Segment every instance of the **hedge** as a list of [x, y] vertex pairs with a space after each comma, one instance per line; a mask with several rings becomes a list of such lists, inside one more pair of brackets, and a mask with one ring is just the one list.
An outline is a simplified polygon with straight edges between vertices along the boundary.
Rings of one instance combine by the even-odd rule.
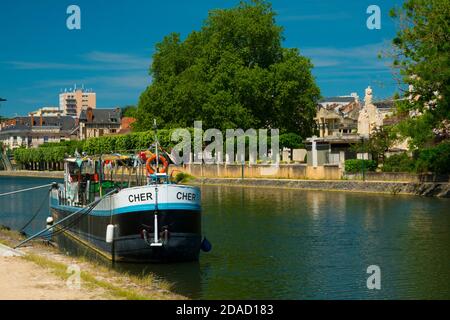
[[427, 173], [429, 172], [439, 174], [450, 174], [450, 141], [445, 141], [438, 144], [438, 145], [421, 150], [416, 151], [414, 157], [410, 157], [406, 154], [394, 155], [386, 159], [382, 169], [385, 172], [406, 172]]
[[67, 147], [46, 147], [44, 148], [40, 148], [32, 149], [26, 149], [22, 148], [14, 150], [14, 159], [18, 162], [23, 164], [28, 163], [45, 161], [43, 162], [60, 162], [64, 160], [67, 151]]
[[414, 159], [410, 157], [405, 153], [402, 154], [394, 155], [393, 155], [388, 158], [386, 158], [383, 164], [382, 171], [385, 172], [414, 172], [415, 170], [416, 163]]
[[350, 160], [346, 160], [345, 163], [345, 171], [349, 173], [355, 173], [362, 172], [362, 170], [367, 171], [375, 171], [377, 168], [377, 162], [373, 160], [352, 159]]
[[[106, 153], [123, 152], [131, 152], [135, 150], [144, 150], [149, 148], [154, 142], [154, 131], [147, 131], [149, 132], [131, 133], [133, 134], [114, 136], [106, 136], [97, 138], [93, 138], [83, 141], [65, 141], [58, 143], [48, 143], [36, 148], [27, 149], [21, 148], [14, 150], [14, 159], [19, 163], [24, 164], [45, 162], [47, 163], [63, 161], [66, 156], [73, 156], [77, 150], [80, 153], [85, 152], [91, 155]], [[176, 144], [170, 141], [172, 131], [168, 130], [158, 130], [158, 139], [164, 149], [171, 147]]]

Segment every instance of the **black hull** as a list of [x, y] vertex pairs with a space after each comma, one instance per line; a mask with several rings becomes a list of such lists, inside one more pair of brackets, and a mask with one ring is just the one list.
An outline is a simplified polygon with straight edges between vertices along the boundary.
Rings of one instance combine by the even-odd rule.
[[[165, 226], [169, 232], [165, 235], [160, 234], [163, 247], [151, 247], [149, 243], [153, 240], [154, 211], [146, 211], [120, 214], [106, 217], [106, 216], [85, 215], [71, 219], [63, 226], [67, 226], [63, 234], [76, 240], [97, 253], [113, 261], [147, 263], [185, 262], [198, 260], [202, 240], [201, 233], [201, 211], [172, 210], [158, 212], [158, 228], [161, 232]], [[73, 213], [59, 208], [52, 208], [52, 213], [55, 223]], [[113, 244], [106, 242], [106, 229], [109, 224], [116, 225], [116, 230]], [[148, 242], [143, 239], [142, 232], [145, 228], [148, 233]], [[59, 231], [57, 226], [55, 232]]]

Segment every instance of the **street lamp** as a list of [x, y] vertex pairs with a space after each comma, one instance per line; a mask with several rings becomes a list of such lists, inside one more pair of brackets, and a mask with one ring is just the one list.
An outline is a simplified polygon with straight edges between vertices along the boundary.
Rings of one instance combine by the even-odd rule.
[[[0, 97], [0, 103], [3, 102], [8, 101], [5, 99]], [[0, 118], [1, 120], [1, 115]]]
[[365, 181], [365, 154], [364, 141], [364, 137], [361, 136], [362, 153], [362, 162], [361, 160], [362, 166], [362, 180]]

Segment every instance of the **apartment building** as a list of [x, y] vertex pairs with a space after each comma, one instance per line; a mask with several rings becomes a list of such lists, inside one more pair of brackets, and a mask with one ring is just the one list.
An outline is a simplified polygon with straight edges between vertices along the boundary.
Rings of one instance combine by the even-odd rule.
[[75, 117], [79, 117], [82, 111], [88, 108], [96, 109], [96, 93], [89, 89], [79, 88], [75, 87], [70, 89], [65, 89], [63, 93], [60, 93], [59, 98], [60, 109], [63, 113], [63, 115]]

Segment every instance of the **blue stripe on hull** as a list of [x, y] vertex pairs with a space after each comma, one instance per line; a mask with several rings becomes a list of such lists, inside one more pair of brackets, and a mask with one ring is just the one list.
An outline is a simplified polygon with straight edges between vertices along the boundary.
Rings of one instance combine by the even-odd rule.
[[[95, 209], [91, 211], [90, 215], [97, 216], [107, 216], [123, 214], [135, 212], [148, 211], [154, 211], [156, 208], [156, 206], [152, 204], [146, 205], [139, 205], [117, 208], [113, 209], [111, 214], [111, 210], [97, 210]], [[201, 207], [197, 205], [186, 204], [174, 203], [163, 203], [158, 205], [158, 210], [177, 210], [196, 211], [200, 211]], [[52, 208], [65, 211], [73, 212], [77, 211], [81, 209], [80, 207], [75, 207], [55, 204], [52, 200]]]

